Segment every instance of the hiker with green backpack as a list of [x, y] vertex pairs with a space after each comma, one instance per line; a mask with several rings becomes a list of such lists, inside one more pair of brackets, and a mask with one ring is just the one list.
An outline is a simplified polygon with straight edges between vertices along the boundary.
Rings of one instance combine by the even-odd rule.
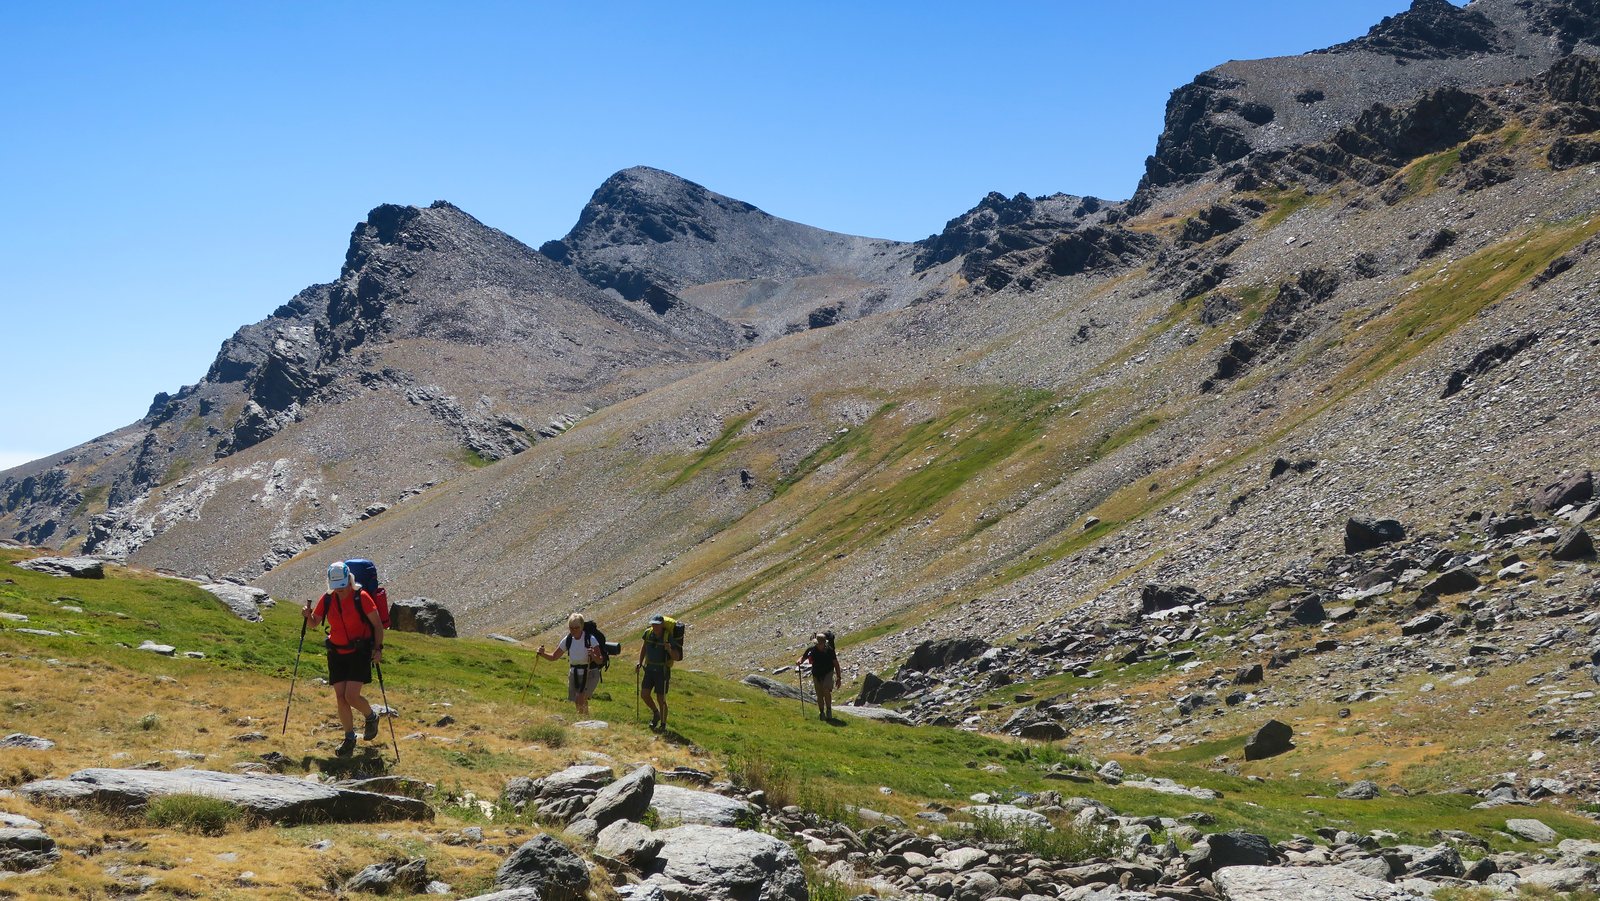
[[347, 757], [353, 753], [357, 743], [352, 711], [360, 711], [364, 718], [363, 739], [370, 741], [378, 737], [379, 717], [362, 694], [363, 686], [371, 682], [373, 664], [381, 664], [384, 639], [384, 627], [377, 603], [368, 592], [360, 588], [350, 568], [342, 561], [328, 566], [327, 577], [328, 592], [315, 602], [307, 601], [301, 611], [306, 624], [328, 627], [327, 647], [328, 681], [334, 692], [339, 720], [344, 729], [344, 739], [335, 752], [336, 756]]
[[643, 633], [636, 671], [643, 670], [643, 678], [640, 689], [640, 695], [653, 714], [650, 727], [653, 731], [666, 729], [668, 710], [666, 696], [669, 689], [672, 662], [683, 659], [683, 625], [659, 613], [649, 619], [650, 627]]

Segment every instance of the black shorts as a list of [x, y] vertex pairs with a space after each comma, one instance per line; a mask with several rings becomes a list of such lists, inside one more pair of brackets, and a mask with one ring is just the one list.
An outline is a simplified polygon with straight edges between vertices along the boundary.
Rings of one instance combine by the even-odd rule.
[[653, 690], [664, 695], [669, 689], [671, 669], [667, 667], [660, 667], [646, 666], [643, 671], [641, 690], [648, 693]]
[[331, 685], [343, 682], [357, 682], [368, 685], [372, 680], [371, 654], [367, 651], [356, 651], [345, 655], [331, 649], [327, 651], [329, 680]]

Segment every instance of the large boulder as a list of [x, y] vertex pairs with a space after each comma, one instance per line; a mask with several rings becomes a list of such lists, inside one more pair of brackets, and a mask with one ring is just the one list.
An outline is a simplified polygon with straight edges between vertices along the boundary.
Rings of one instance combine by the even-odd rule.
[[1353, 901], [1425, 901], [1424, 897], [1380, 880], [1340, 867], [1273, 867], [1257, 865], [1238, 865], [1221, 868], [1213, 875], [1213, 881], [1223, 901]]
[[1582, 526], [1575, 526], [1560, 535], [1551, 552], [1551, 558], [1560, 561], [1573, 561], [1590, 558], [1597, 554], [1592, 538]]
[[227, 582], [201, 584], [200, 588], [214, 596], [238, 618], [251, 622], [258, 622], [262, 621], [261, 608], [272, 606], [272, 601], [267, 592], [254, 587]]
[[590, 886], [590, 877], [584, 861], [568, 847], [549, 835], [541, 834], [525, 843], [509, 856], [496, 873], [495, 884], [496, 889], [532, 889], [537, 891], [540, 901], [584, 901]]
[[1269, 720], [1247, 740], [1244, 751], [1246, 760], [1258, 760], [1284, 753], [1294, 748], [1292, 727], [1277, 720]]
[[663, 842], [646, 884], [657, 883], [671, 896], [693, 898], [697, 901], [806, 901], [808, 893], [803, 869], [794, 851], [782, 841], [758, 832], [704, 825], [685, 825], [657, 833]]
[[1351, 517], [1346, 523], [1344, 539], [1344, 549], [1347, 554], [1360, 553], [1383, 545], [1400, 541], [1405, 538], [1405, 529], [1398, 521], [1391, 519], [1377, 519], [1361, 517]]
[[165, 771], [151, 770], [85, 769], [62, 780], [42, 780], [22, 785], [17, 792], [34, 803], [51, 806], [94, 807], [111, 810], [140, 809], [152, 799], [174, 795], [199, 795], [225, 801], [259, 817], [277, 823], [328, 822], [370, 822], [399, 819], [432, 820], [434, 813], [428, 804], [412, 798], [343, 789], [286, 776], [190, 770]]
[[656, 772], [653, 766], [644, 765], [598, 792], [593, 800], [583, 811], [580, 818], [594, 821], [600, 830], [619, 820], [639, 820], [651, 806], [653, 796], [660, 790], [656, 785]]
[[656, 787], [654, 795], [649, 802], [650, 809], [654, 810], [661, 824], [686, 824], [728, 827], [746, 826], [755, 823], [759, 817], [758, 811], [749, 803], [710, 792], [700, 791], [663, 784]]
[[1594, 481], [1592, 471], [1568, 472], [1552, 483], [1541, 488], [1532, 498], [1532, 509], [1541, 512], [1554, 512], [1569, 504], [1580, 504], [1594, 497]]
[[975, 636], [924, 641], [913, 650], [910, 658], [901, 669], [900, 673], [921, 672], [944, 668], [982, 654], [991, 647], [986, 641]]
[[654, 862], [664, 842], [649, 827], [629, 821], [622, 820], [613, 823], [599, 832], [593, 855], [615, 873], [640, 872]]
[[1208, 875], [1228, 867], [1243, 866], [1269, 866], [1277, 862], [1279, 856], [1268, 838], [1261, 835], [1239, 831], [1209, 834], [1189, 852], [1187, 859], [1190, 869]]
[[1183, 606], [1195, 606], [1205, 602], [1206, 598], [1198, 590], [1188, 586], [1178, 585], [1163, 585], [1151, 583], [1145, 585], [1141, 591], [1141, 613], [1146, 615]]
[[0, 872], [24, 872], [47, 866], [60, 857], [54, 841], [46, 834], [36, 827], [0, 828]]
[[1444, 572], [1423, 587], [1423, 593], [1439, 596], [1454, 594], [1471, 591], [1479, 587], [1481, 583], [1475, 575], [1464, 567], [1455, 567]]
[[883, 679], [877, 675], [869, 672], [864, 676], [861, 689], [853, 703], [859, 706], [875, 706], [900, 697], [906, 693], [906, 686], [899, 681]]
[[89, 557], [63, 557], [47, 556], [18, 561], [13, 564], [17, 567], [60, 577], [100, 579], [104, 578], [104, 564], [100, 559]]
[[391, 627], [397, 631], [416, 633], [449, 638], [458, 637], [453, 614], [442, 603], [425, 598], [417, 597], [393, 602], [390, 607]]

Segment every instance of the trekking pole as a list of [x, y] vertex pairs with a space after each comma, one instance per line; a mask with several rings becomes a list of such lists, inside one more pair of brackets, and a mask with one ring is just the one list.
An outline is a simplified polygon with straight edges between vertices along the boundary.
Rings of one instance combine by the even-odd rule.
[[297, 679], [298, 667], [303, 649], [304, 640], [307, 630], [308, 621], [303, 618], [299, 642], [294, 669], [285, 712], [281, 735], [286, 735], [287, 724], [295, 685]]
[[637, 666], [635, 669], [635, 691], [634, 693], [635, 707], [633, 722], [636, 725], [639, 720], [640, 679], [640, 671]]
[[536, 653], [530, 668], [521, 696], [521, 703], [526, 705], [526, 697], [532, 681], [533, 675], [537, 668], [538, 654]]
[[797, 664], [796, 668], [797, 690], [797, 697], [802, 718], [805, 719], [807, 714], [806, 712], [804, 692], [803, 687], [803, 679], [800, 668]]
[[396, 766], [400, 761], [400, 755], [393, 725], [393, 719], [395, 715], [394, 709], [388, 704], [382, 671], [380, 663], [374, 663], [380, 687], [380, 691], [389, 722], [391, 738], [396, 755]]

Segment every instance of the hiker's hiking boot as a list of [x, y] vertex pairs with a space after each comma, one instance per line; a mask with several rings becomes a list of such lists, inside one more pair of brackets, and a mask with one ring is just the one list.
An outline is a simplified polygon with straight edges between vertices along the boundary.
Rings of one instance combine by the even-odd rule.
[[379, 733], [379, 715], [375, 712], [365, 716], [362, 739], [369, 741], [376, 739]]
[[335, 756], [342, 758], [347, 758], [352, 755], [356, 746], [356, 738], [354, 732], [350, 732], [345, 735], [344, 739], [341, 743], [335, 750]]
[[657, 731], [659, 724], [659, 715], [652, 715], [649, 727], [651, 731]]

